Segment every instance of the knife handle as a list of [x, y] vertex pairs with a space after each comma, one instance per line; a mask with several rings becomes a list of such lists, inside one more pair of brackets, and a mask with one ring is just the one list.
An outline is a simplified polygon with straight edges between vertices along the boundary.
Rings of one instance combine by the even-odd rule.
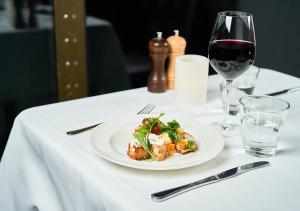
[[151, 194], [152, 201], [153, 200], [158, 202], [163, 201], [172, 197], [188, 191], [205, 185], [212, 183], [217, 181], [219, 179], [215, 176], [211, 176], [204, 179], [191, 183], [177, 187], [170, 189]]
[[265, 95], [274, 96], [280, 95], [286, 93], [290, 93], [298, 91], [300, 91], [300, 86], [296, 86], [298, 87], [295, 87], [287, 89], [280, 91], [267, 94]]
[[275, 96], [280, 95], [286, 93], [290, 92], [288, 91], [290, 90], [283, 90], [281, 91], [280, 91], [272, 93], [266, 94], [269, 96]]

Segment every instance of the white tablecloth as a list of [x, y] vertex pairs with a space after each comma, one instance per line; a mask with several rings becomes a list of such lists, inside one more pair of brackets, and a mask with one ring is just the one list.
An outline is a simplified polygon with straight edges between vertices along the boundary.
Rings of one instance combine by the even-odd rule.
[[[145, 88], [131, 90], [61, 103], [32, 108], [24, 111], [15, 120], [0, 166], [0, 210], [6, 211], [35, 210], [47, 211], [102, 210], [248, 210], [300, 210], [300, 92], [279, 96], [291, 102], [291, 108], [280, 137], [278, 153], [273, 157], [266, 159], [260, 159], [246, 154], [241, 147], [241, 142], [239, 138], [225, 140], [225, 147], [221, 154], [214, 159], [204, 164], [194, 167], [180, 170], [168, 171], [149, 171], [132, 169], [113, 164], [98, 157], [94, 152], [89, 142], [90, 131], [74, 136], [68, 136], [64, 132], [74, 129], [126, 115], [134, 114], [149, 102], [157, 105], [154, 113], [164, 111], [173, 115], [182, 115], [195, 119], [200, 122], [210, 123], [222, 120], [222, 108], [219, 96], [218, 79], [217, 75], [209, 77], [208, 102], [201, 106], [180, 107], [175, 104], [173, 91], [160, 94], [148, 93]], [[197, 180], [239, 165], [258, 160], [267, 160], [271, 162], [270, 166], [249, 172], [240, 176], [196, 189], [164, 202], [153, 202], [150, 197], [151, 193]], [[300, 85], [300, 79], [270, 70], [262, 69], [255, 92], [257, 94], [266, 93]]]

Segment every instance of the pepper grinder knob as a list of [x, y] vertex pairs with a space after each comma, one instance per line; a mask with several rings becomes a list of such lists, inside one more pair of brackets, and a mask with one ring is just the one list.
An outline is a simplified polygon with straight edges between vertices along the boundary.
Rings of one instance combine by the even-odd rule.
[[157, 37], [158, 39], [162, 39], [162, 32], [157, 32]]

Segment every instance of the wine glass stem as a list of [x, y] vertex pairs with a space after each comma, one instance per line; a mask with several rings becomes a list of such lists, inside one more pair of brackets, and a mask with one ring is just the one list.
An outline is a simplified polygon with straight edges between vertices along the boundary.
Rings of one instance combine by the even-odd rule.
[[232, 80], [226, 80], [226, 98], [225, 109], [225, 113], [224, 117], [223, 122], [224, 127], [226, 127], [227, 123], [228, 125], [229, 117], [230, 97], [232, 85]]

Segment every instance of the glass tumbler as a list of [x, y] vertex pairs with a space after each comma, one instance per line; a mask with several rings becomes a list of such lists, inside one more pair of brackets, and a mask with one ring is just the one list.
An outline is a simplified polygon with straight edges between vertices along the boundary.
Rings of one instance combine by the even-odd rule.
[[245, 96], [240, 99], [240, 103], [242, 106], [243, 115], [242, 117], [241, 132], [243, 140], [243, 147], [248, 154], [253, 155], [259, 157], [268, 157], [274, 155], [276, 151], [278, 144], [278, 140], [280, 129], [285, 119], [290, 106], [289, 102], [286, 101], [279, 98], [267, 96]]
[[[231, 89], [231, 94], [229, 97], [229, 115], [235, 116], [239, 113], [240, 109], [240, 106], [239, 99], [244, 96], [248, 95], [252, 95], [255, 88], [258, 77], [260, 72], [260, 68], [253, 65], [251, 66], [250, 66], [248, 70], [236, 79], [233, 81]], [[220, 79], [220, 92], [224, 110], [225, 111], [226, 102], [227, 98], [226, 87], [226, 81], [221, 76]]]

